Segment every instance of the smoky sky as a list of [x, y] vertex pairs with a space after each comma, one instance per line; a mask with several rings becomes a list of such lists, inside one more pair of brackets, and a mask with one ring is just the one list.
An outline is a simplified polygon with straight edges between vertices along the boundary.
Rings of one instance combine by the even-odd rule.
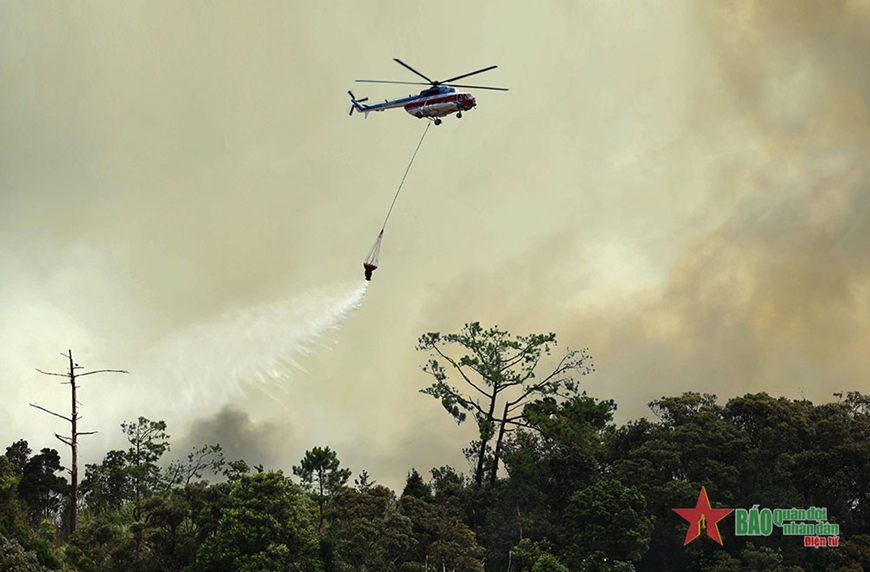
[[226, 462], [244, 460], [251, 466], [261, 465], [266, 469], [283, 468], [276, 465], [276, 451], [280, 450], [281, 436], [276, 433], [272, 424], [268, 423], [254, 424], [246, 412], [227, 405], [213, 416], [194, 420], [187, 429], [187, 437], [181, 441], [180, 446], [175, 450], [177, 457], [206, 445], [220, 444]]
[[[588, 347], [598, 370], [582, 382], [592, 396], [617, 399], [620, 421], [646, 415], [648, 400], [689, 391], [715, 392], [721, 399], [757, 391], [824, 402], [836, 391], [868, 391], [870, 324], [870, 71], [870, 9], [865, 2], [520, 2], [488, 7], [449, 2], [437, 13], [403, 2], [312, 4], [215, 2], [204, 5], [136, 2], [59, 5], [7, 2], [0, 6], [0, 350], [3, 362], [0, 440], [28, 439], [34, 449], [49, 445], [61, 422], [27, 407], [32, 401], [61, 412], [68, 402], [67, 390], [33, 369], [63, 371], [61, 352], [71, 348], [87, 368], [130, 368], [130, 376], [92, 376], [82, 385], [83, 424], [100, 431], [82, 450], [90, 463], [123, 438], [117, 425], [138, 415], [167, 420], [180, 443], [198, 445], [216, 438], [286, 472], [312, 446], [331, 446], [345, 465], [397, 489], [412, 466], [422, 472], [447, 463], [465, 471], [461, 448], [473, 437], [473, 427], [456, 426], [435, 400], [418, 392], [428, 383], [414, 342], [426, 331], [455, 331], [471, 320], [521, 333], [554, 331], [562, 347]], [[360, 308], [286, 372], [265, 384], [236, 376], [226, 366], [198, 376], [144, 373], [163, 341], [220, 323], [220, 317], [355, 281], [425, 124], [399, 110], [349, 118], [346, 90], [375, 99], [407, 95], [413, 87], [354, 83], [355, 78], [416, 80], [391, 60], [397, 56], [436, 80], [497, 63], [498, 69], [474, 77], [475, 84], [510, 87], [509, 93], [475, 91], [479, 108], [429, 131], [383, 236], [381, 264]], [[179, 407], [177, 395], [210, 392], [214, 398]], [[191, 336], [186, 341], [204, 348], [215, 340]]]

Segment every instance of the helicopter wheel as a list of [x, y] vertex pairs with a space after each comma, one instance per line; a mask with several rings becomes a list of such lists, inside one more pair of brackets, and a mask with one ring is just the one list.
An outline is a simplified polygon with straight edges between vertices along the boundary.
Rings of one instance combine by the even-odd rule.
[[434, 121], [435, 125], [437, 126], [441, 124], [442, 122], [440, 118], [435, 118]]
[[462, 112], [460, 111], [459, 113], [458, 111], [456, 115], [457, 119], [461, 119], [462, 117]]

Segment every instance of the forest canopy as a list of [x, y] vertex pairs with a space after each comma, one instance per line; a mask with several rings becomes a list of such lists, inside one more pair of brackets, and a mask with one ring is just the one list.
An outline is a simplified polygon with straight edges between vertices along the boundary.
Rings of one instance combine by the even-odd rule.
[[[101, 462], [85, 465], [77, 495], [78, 525], [70, 531], [70, 484], [58, 451], [47, 447], [35, 453], [24, 437], [8, 445], [0, 459], [0, 569], [89, 571], [443, 571], [703, 571], [772, 570], [787, 572], [870, 570], [870, 397], [857, 392], [837, 394], [833, 402], [820, 404], [755, 393], [719, 401], [715, 395], [691, 393], [652, 400], [649, 417], [614, 424], [615, 402], [592, 397], [582, 390], [579, 378], [594, 371], [588, 349], [558, 351], [555, 334], [521, 336], [471, 323], [455, 334], [426, 333], [417, 347], [428, 354], [422, 367], [434, 380], [420, 391], [437, 399], [450, 417], [461, 423], [469, 414], [476, 424], [475, 437], [465, 450], [469, 467], [408, 467], [404, 489], [396, 492], [378, 483], [366, 470], [342, 466], [339, 453], [324, 445], [305, 452], [295, 467], [252, 467], [249, 459], [227, 460], [218, 442], [193, 449], [183, 461], [164, 462], [172, 443], [167, 424], [142, 417], [119, 424], [130, 447], [106, 452]], [[765, 535], [736, 529], [736, 508], [743, 517], [758, 509], [825, 509], [825, 523], [836, 526], [836, 546], [805, 547], [805, 535], [786, 535], [780, 523]], [[673, 510], [700, 506], [702, 487], [710, 506], [726, 516], [692, 523]]]

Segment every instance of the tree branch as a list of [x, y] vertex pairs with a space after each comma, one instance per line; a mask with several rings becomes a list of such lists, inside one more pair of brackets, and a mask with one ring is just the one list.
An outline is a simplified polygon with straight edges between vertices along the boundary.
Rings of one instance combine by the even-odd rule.
[[39, 409], [55, 416], [65, 420], [66, 421], [72, 423], [71, 419], [51, 411], [45, 408], [35, 404], [28, 404], [31, 406], [35, 408]]
[[514, 356], [505, 361], [504, 366], [507, 369], [520, 362], [525, 355], [529, 353], [529, 351], [533, 349], [534, 346], [531, 344], [527, 344], [525, 348]]
[[72, 447], [72, 440], [69, 438], [64, 436], [58, 435], [60, 434], [55, 433], [55, 437], [59, 439], [60, 441], [69, 446]]
[[505, 423], [534, 430], [537, 429], [533, 426], [523, 422], [516, 420], [522, 417], [516, 417], [509, 419], [505, 420]]
[[483, 410], [477, 402], [467, 399], [456, 391], [446, 383], [442, 383], [443, 387], [447, 390], [447, 393], [453, 397], [458, 399], [462, 403], [466, 403], [472, 406], [482, 415], [487, 416], [487, 412]]
[[524, 386], [525, 382], [534, 376], [534, 372], [539, 364], [541, 357], [542, 356], [538, 355], [530, 366], [522, 368], [523, 372], [524, 370], [526, 374], [510, 382], [503, 385], [505, 388], [519, 385]]
[[35, 368], [38, 372], [45, 375], [56, 376], [60, 377], [69, 378], [69, 374], [61, 374], [50, 372], [46, 372], [41, 370], [37, 368]]
[[532, 393], [539, 390], [543, 387], [555, 377], [574, 367], [571, 364], [565, 365], [565, 363], [569, 358], [573, 357], [573, 352], [568, 352], [560, 361], [555, 370], [542, 380], [531, 387], [518, 398], [513, 401], [508, 403], [510, 407], [518, 404]]
[[460, 373], [464, 380], [476, 390], [480, 393], [492, 400], [493, 396], [487, 393], [474, 384], [457, 363], [451, 358], [445, 354], [437, 347], [432, 348], [444, 359], [449, 363]]
[[130, 371], [122, 370], [105, 369], [103, 370], [98, 370], [77, 374], [76, 377], [82, 377], [93, 374], [100, 373], [108, 373], [106, 372], [121, 373], [128, 374]]

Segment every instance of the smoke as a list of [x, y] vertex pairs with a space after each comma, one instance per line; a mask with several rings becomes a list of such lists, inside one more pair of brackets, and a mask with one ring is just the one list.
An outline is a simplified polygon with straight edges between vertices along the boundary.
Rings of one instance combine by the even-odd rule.
[[[691, 390], [718, 394], [721, 399], [757, 391], [824, 402], [836, 391], [868, 391], [870, 324], [870, 223], [870, 76], [865, 61], [870, 48], [870, 5], [853, 2], [756, 2], [735, 0], [701, 5], [689, 12], [692, 31], [679, 36], [692, 51], [691, 65], [680, 68], [677, 106], [659, 100], [657, 111], [681, 110], [668, 118], [662, 140], [648, 143], [643, 130], [655, 124], [655, 117], [637, 115], [627, 106], [622, 113], [640, 126], [634, 138], [601, 147], [618, 159], [603, 181], [613, 199], [599, 204], [621, 215], [579, 218], [529, 243], [511, 260], [449, 277], [433, 300], [427, 321], [448, 329], [442, 308], [450, 303], [460, 316], [503, 325], [513, 331], [556, 331], [564, 344], [590, 346], [598, 372], [582, 381], [594, 396], [617, 399], [621, 421], [647, 414], [646, 401]], [[645, 211], [634, 216], [636, 205]]]
[[[389, 2], [370, 14], [295, 6], [161, 6], [145, 3], [44, 11], [29, 3], [0, 3], [0, 127], [6, 144], [0, 152], [0, 390], [0, 436], [50, 447], [64, 422], [28, 408], [31, 401], [63, 413], [69, 394], [32, 368], [64, 370], [59, 352], [71, 349], [86, 368], [128, 368], [130, 376], [93, 376], [80, 387], [85, 429], [100, 431], [82, 451], [102, 454], [97, 439], [119, 436], [118, 423], [141, 415], [167, 421], [172, 435], [186, 433], [230, 404], [280, 435], [285, 469], [314, 444], [340, 449], [342, 463], [400, 487], [409, 466], [463, 465], [461, 452], [474, 428], [456, 427], [435, 401], [417, 392], [424, 383], [412, 342], [424, 331], [452, 331], [475, 319], [519, 333], [555, 331], [562, 346], [590, 347], [598, 370], [583, 383], [595, 396], [616, 398], [623, 420], [646, 414], [647, 400], [688, 390], [711, 391], [723, 398], [749, 390], [828, 400], [832, 391], [867, 388], [870, 335], [870, 168], [870, 5], [864, 0], [724, 0], [713, 3], [546, 2], [512, 4], [494, 16], [456, 3], [469, 17], [453, 22], [456, 8], [425, 19], [402, 3]], [[481, 109], [428, 135], [390, 227], [389, 260], [364, 308], [334, 336], [341, 351], [307, 353], [326, 345], [363, 286], [327, 288], [284, 299], [286, 285], [327, 284], [345, 268], [360, 265], [348, 248], [365, 249], [419, 133], [403, 111], [359, 120], [346, 117], [346, 89], [354, 77], [380, 77], [396, 54], [437, 76], [497, 63], [492, 83], [512, 88], [508, 95], [480, 94]], [[433, 52], [420, 38], [435, 37], [448, 23], [470, 40]], [[348, 50], [374, 35], [388, 40], [348, 59]], [[215, 315], [250, 299], [276, 301]], [[153, 347], [166, 331], [197, 323]], [[386, 154], [380, 141], [407, 149]]]
[[288, 437], [281, 432], [275, 424], [270, 422], [255, 423], [247, 412], [228, 405], [212, 416], [194, 420], [186, 430], [184, 438], [180, 440], [178, 447], [173, 446], [176, 456], [181, 457], [205, 444], [211, 445], [220, 444], [226, 461], [244, 460], [250, 465], [262, 464], [270, 468], [275, 468], [276, 452], [281, 450], [282, 441]]
[[217, 409], [243, 396], [246, 384], [254, 384], [277, 399], [276, 392], [289, 392], [287, 382], [294, 374], [305, 370], [301, 360], [318, 347], [327, 347], [330, 334], [336, 331], [362, 303], [367, 290], [367, 282], [342, 284], [320, 288], [272, 302], [229, 311], [212, 320], [196, 324], [166, 337], [148, 352], [138, 368], [148, 380], [149, 391], [159, 387], [179, 413], [200, 415]]

